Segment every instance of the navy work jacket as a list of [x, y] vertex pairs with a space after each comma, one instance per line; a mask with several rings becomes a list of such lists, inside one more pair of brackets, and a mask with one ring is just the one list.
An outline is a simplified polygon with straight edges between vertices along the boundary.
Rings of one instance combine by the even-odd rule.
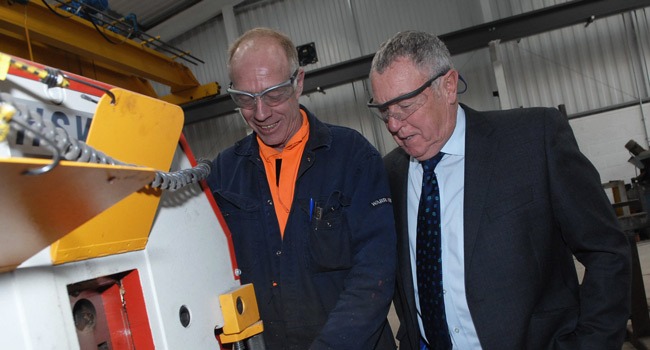
[[386, 319], [394, 289], [396, 262], [396, 235], [389, 186], [380, 154], [361, 134], [349, 128], [324, 124], [302, 106], [307, 113], [310, 132], [298, 171], [293, 202], [282, 240], [255, 132], [217, 155], [208, 182], [231, 232], [242, 283], [253, 283], [264, 328], [263, 334], [267, 350], [290, 349], [302, 350], [309, 349], [396, 349], [392, 334]]

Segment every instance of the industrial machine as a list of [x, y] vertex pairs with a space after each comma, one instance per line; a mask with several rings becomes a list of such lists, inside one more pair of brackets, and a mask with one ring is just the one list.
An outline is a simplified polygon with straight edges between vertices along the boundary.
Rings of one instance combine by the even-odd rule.
[[241, 286], [229, 232], [210, 192], [201, 179], [210, 171], [208, 162], [196, 161], [182, 134], [183, 112], [178, 106], [150, 97], [0, 53], [0, 288], [0, 349], [262, 349], [249, 339], [263, 331], [252, 285]]

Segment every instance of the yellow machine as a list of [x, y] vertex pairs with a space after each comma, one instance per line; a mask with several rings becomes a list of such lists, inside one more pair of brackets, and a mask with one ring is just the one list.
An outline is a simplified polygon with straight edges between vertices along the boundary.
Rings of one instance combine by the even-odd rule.
[[252, 286], [240, 284], [228, 230], [210, 192], [201, 180], [209, 173], [209, 163], [194, 158], [182, 134], [183, 112], [178, 106], [150, 97], [45, 67], [11, 56], [0, 54], [0, 177], [3, 181], [0, 199], [0, 312], [0, 349], [224, 349], [223, 344], [233, 343], [232, 349], [243, 349], [245, 340], [263, 331]]

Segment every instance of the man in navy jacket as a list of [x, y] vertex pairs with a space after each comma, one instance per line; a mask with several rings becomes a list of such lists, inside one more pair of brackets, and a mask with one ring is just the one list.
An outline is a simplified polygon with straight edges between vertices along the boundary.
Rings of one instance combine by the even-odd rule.
[[259, 28], [246, 32], [230, 48], [229, 72], [232, 83], [228, 90], [253, 133], [219, 154], [215, 160], [208, 182], [231, 232], [242, 283], [253, 283], [264, 327], [263, 337], [268, 350], [301, 349], [396, 349], [392, 334], [386, 319], [395, 285], [396, 247], [395, 228], [387, 178], [380, 154], [355, 130], [322, 123], [298, 102], [303, 86], [304, 72], [299, 66], [295, 47], [286, 36], [270, 29]]

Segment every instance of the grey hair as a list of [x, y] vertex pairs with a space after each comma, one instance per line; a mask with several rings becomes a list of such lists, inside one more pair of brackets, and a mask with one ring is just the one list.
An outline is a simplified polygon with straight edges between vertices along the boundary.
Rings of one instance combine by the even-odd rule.
[[411, 30], [399, 32], [380, 45], [379, 49], [373, 59], [371, 67], [371, 73], [374, 72], [381, 74], [396, 60], [400, 58], [408, 58], [415, 64], [417, 68], [424, 71], [428, 71], [431, 76], [448, 70], [453, 68], [453, 64], [451, 60], [451, 56], [445, 44], [435, 35], [420, 31]]

